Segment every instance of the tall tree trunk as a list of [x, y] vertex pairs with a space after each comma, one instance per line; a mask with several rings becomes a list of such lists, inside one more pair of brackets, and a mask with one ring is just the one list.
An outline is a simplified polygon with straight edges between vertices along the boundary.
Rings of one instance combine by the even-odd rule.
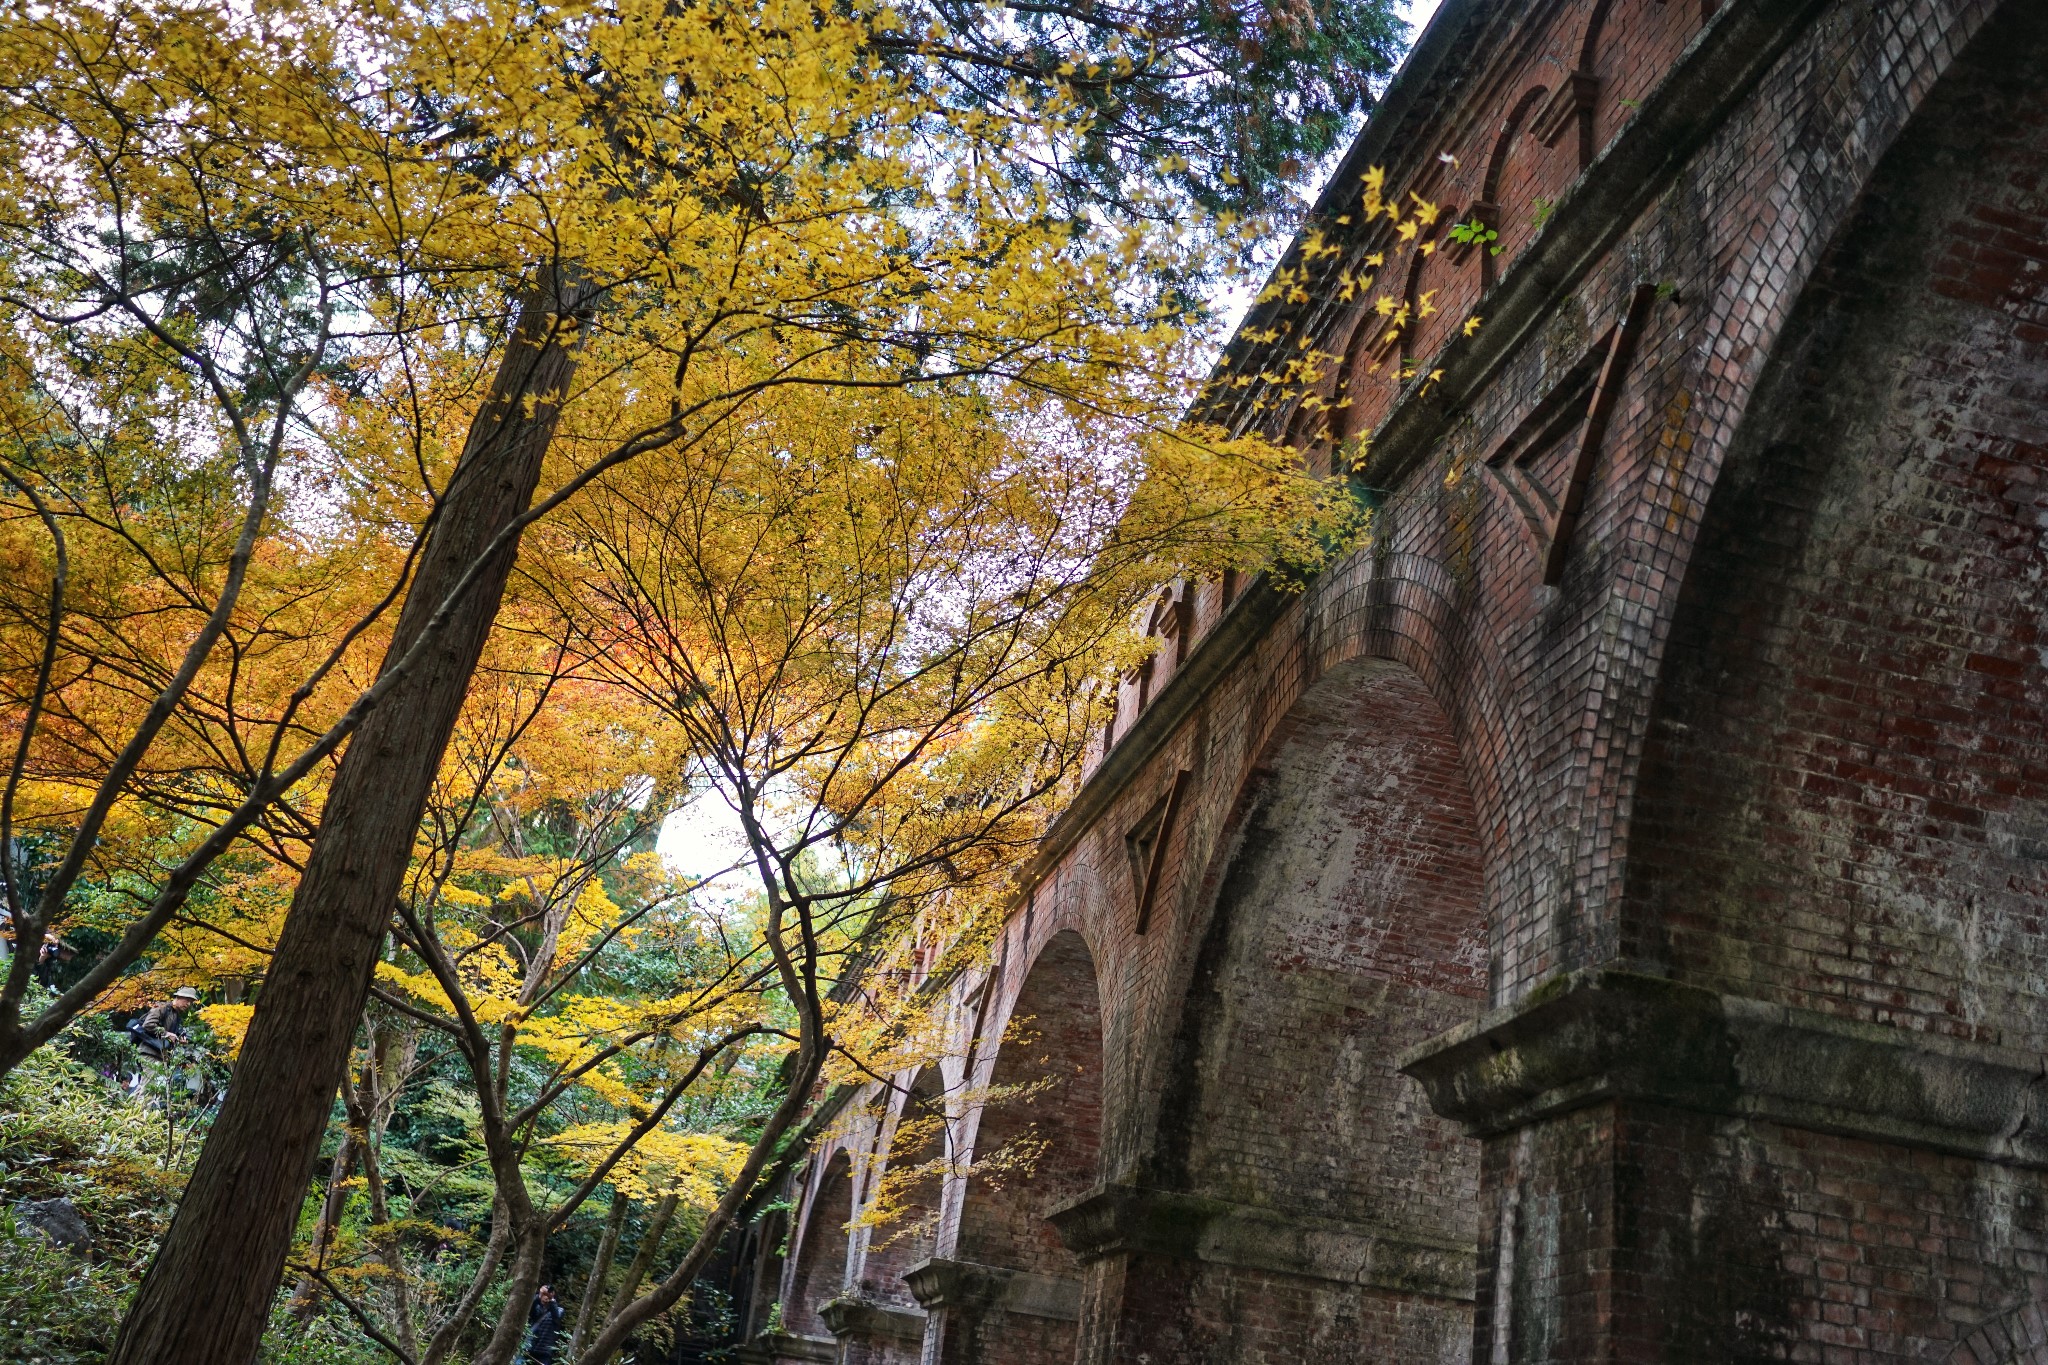
[[[597, 1327], [607, 1327], [630, 1305], [658, 1257], [660, 1246], [679, 1203], [678, 1196], [672, 1192], [662, 1198], [651, 1218], [634, 1259], [630, 1264], [605, 1314], [597, 1320]], [[570, 1354], [569, 1361], [578, 1360], [586, 1342], [578, 1340], [576, 1352]]]
[[[307, 1257], [308, 1264], [323, 1268], [327, 1249], [337, 1230], [348, 1200], [348, 1181], [352, 1177], [357, 1153], [356, 1135], [352, 1127], [345, 1125], [331, 1167], [327, 1190], [310, 1239]], [[309, 1274], [301, 1279], [288, 1306], [293, 1316], [303, 1321], [309, 1319], [319, 1304], [321, 1288], [319, 1282]]]
[[471, 1365], [507, 1365], [518, 1351], [525, 1337], [531, 1307], [540, 1282], [547, 1235], [546, 1221], [529, 1210], [515, 1227], [514, 1238], [515, 1252], [503, 1307], [487, 1344], [472, 1358]]
[[660, 1245], [679, 1203], [679, 1197], [672, 1192], [664, 1196], [650, 1222], [634, 1260], [630, 1265], [607, 1313], [602, 1321], [607, 1324], [616, 1317], [633, 1301], [640, 1285], [650, 1271], [659, 1253]]
[[482, 1260], [471, 1282], [429, 1342], [421, 1365], [441, 1365], [452, 1355], [460, 1335], [467, 1327], [489, 1286], [495, 1281], [497, 1269], [510, 1242], [510, 1219], [501, 1200], [494, 1204], [491, 1227]]
[[[248, 1365], [256, 1353], [284, 1267], [300, 1205], [408, 863], [423, 808], [500, 602], [515, 553], [509, 545], [486, 564], [412, 671], [361, 724], [340, 761], [316, 840], [277, 945], [245, 1042], [233, 1087], [204, 1148], [171, 1227], [123, 1325], [108, 1365]], [[429, 533], [386, 660], [401, 657], [496, 535], [529, 506], [575, 363], [577, 328], [560, 325], [580, 311], [550, 287], [524, 300], [517, 326]]]
[[615, 1188], [610, 1211], [581, 1300], [569, 1347], [568, 1358], [573, 1361], [580, 1351], [595, 1317], [595, 1311], [602, 1296], [617, 1244], [630, 1208], [630, 1201]]

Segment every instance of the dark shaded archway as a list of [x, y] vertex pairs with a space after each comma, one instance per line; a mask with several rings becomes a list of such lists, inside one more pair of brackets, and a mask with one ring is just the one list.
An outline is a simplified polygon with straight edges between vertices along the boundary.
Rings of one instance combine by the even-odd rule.
[[1631, 821], [1624, 954], [1695, 984], [1841, 1016], [2040, 1052], [2048, 1043], [2048, 493], [2048, 142], [2048, 10], [2009, 4], [1942, 82], [1891, 152], [1800, 303], [1717, 484], [1674, 618]]
[[783, 1331], [794, 1336], [821, 1340], [831, 1336], [818, 1310], [845, 1290], [848, 1265], [849, 1228], [853, 1215], [853, 1197], [850, 1160], [843, 1149], [834, 1153], [809, 1197], [782, 1308]]
[[[1870, 1336], [1873, 1358], [1935, 1359], [1963, 1330], [1957, 1305], [2048, 1301], [2048, 1185], [2039, 1169], [1931, 1154], [1914, 1106], [1954, 1085], [1952, 1058], [2038, 1057], [2048, 1046], [2048, 376], [2048, 11], [2007, 3], [1960, 56], [1886, 154], [1792, 315], [1717, 482], [1674, 618], [1629, 827], [1622, 956], [1664, 977], [1721, 996], [1725, 1013], [1787, 1010], [1803, 1036], [1854, 1037], [1869, 1050], [1841, 1111], [1817, 1131], [1762, 1118], [1737, 1127], [1645, 1103], [1618, 1122], [1615, 1198], [1633, 1227], [1608, 1276], [1626, 1302], [1656, 1302], [1670, 1284], [1713, 1286], [1616, 1325], [1658, 1344], [1659, 1359], [1762, 1359]], [[1832, 1297], [1836, 1276], [1872, 1274], [1859, 1250], [1835, 1270], [1827, 1232], [1843, 1214], [1887, 1230], [1882, 1303], [1848, 1302], [1823, 1330], [1809, 1305]], [[1882, 1082], [1900, 1070], [1917, 1076], [1906, 1088]]]
[[940, 1361], [947, 1365], [1071, 1365], [1075, 1357], [1081, 1266], [1044, 1215], [1096, 1185], [1100, 1164], [1103, 1054], [1101, 1006], [1094, 961], [1081, 935], [1070, 930], [1052, 936], [1034, 961], [1012, 1008], [975, 1138], [975, 1167], [969, 1174], [955, 1257], [932, 1270], [932, 1290], [945, 1301]]
[[1364, 659], [1336, 669], [1303, 695], [1269, 743], [1241, 801], [1237, 834], [1226, 851], [1163, 1099], [1156, 1150], [1118, 1236], [1135, 1248], [1121, 1277], [1126, 1348], [1188, 1365], [1265, 1360], [1453, 1362], [1465, 1360], [1470, 1343], [1478, 1147], [1433, 1113], [1419, 1090], [1396, 1070], [1404, 1050], [1477, 1015], [1487, 986], [1481, 862], [1471, 794], [1448, 719], [1419, 677], [1395, 663]]

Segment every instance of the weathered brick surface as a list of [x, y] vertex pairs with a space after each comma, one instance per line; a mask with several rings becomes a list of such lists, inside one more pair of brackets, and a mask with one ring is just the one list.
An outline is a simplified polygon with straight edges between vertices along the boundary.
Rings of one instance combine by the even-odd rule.
[[1963, 77], [1940, 91], [1870, 189], [1852, 228], [1805, 293], [1772, 386], [1757, 399], [1713, 499], [1676, 620], [1634, 822], [1626, 951], [1719, 989], [2038, 1051], [2048, 1046], [2048, 762], [2048, 679], [2040, 665], [2048, 619], [2048, 192], [2039, 180], [2048, 132], [2048, 90], [2006, 52], [1973, 52]]
[[[1329, 1232], [1339, 1245], [1461, 1245], [1477, 1267], [1470, 1298], [1376, 1284], [1303, 1256], [1103, 1243], [1074, 1268], [1024, 1196], [951, 1180], [930, 1253], [1077, 1273], [1085, 1283], [1073, 1358], [1087, 1362], [1412, 1361], [2037, 1361], [2045, 1351], [2029, 1307], [2048, 1301], [2048, 1182], [2019, 1146], [1884, 1128], [1883, 1115], [1747, 1107], [1733, 1067], [1680, 1103], [1602, 1081], [1461, 1137], [1396, 1069], [1403, 1048], [1456, 1025], [1500, 1029], [1602, 967], [1880, 1027], [1902, 1057], [1933, 1034], [2004, 1066], [2048, 1049], [2048, 585], [2048, 14], [2028, 0], [1451, 0], [1361, 145], [1394, 189], [1489, 217], [1500, 252], [1439, 250], [1404, 287], [1439, 310], [1389, 345], [1330, 289], [1252, 319], [1345, 358], [1325, 387], [1346, 400], [1335, 435], [1372, 430], [1372, 542], [1291, 599], [1216, 581], [1182, 586], [1195, 647], [1127, 685], [1113, 738], [984, 972], [955, 985], [959, 1053], [943, 1067], [950, 1093], [970, 1098], [1015, 1069], [1002, 1029], [1086, 944], [1100, 1023], [1058, 1034], [1061, 1056], [1100, 1081], [1047, 1092], [1072, 1161], [1056, 1178], [1188, 1195]], [[1516, 479], [1556, 497], [1580, 433], [1531, 440], [1531, 415], [1575, 395], [1642, 288], [1654, 288], [1555, 587], [1541, 578], [1552, 529], [1510, 494]], [[1145, 933], [1128, 839], [1184, 771], [1190, 775]], [[1254, 383], [1223, 416], [1295, 433], [1324, 460], [1331, 435]], [[1328, 278], [1379, 247], [1381, 226], [1336, 223], [1356, 201], [1355, 178], [1326, 196], [1324, 227], [1344, 243]], [[957, 1157], [1012, 1134], [1018, 1119], [967, 1102], [951, 1129]], [[1066, 1350], [1015, 1334], [947, 1359], [1025, 1362]], [[881, 1296], [903, 1268], [855, 1236], [852, 1275]], [[1928, 1114], [1963, 1052], [1927, 1051]], [[833, 1248], [801, 1236], [784, 1283]], [[2048, 1124], [2048, 1101], [2007, 1096], [2013, 1112]], [[886, 1122], [847, 1139], [882, 1160]]]
[[[1433, 1119], [1392, 1063], [1399, 1051], [1476, 1014], [1485, 986], [1479, 862], [1469, 792], [1442, 712], [1411, 673], [1382, 665], [1361, 665], [1324, 679], [1294, 706], [1241, 797], [1239, 832], [1217, 861], [1220, 878], [1170, 1076], [1160, 1139], [1149, 1161], [1148, 1182], [1243, 1203], [1469, 1239], [1472, 1152], [1447, 1126]], [[1303, 1060], [1311, 1058], [1315, 1084], [1304, 1085]]]
[[1299, 1277], [1189, 1264], [1163, 1257], [1140, 1257], [1127, 1269], [1116, 1360], [1173, 1361], [1322, 1362], [1345, 1365], [1400, 1361], [1421, 1365], [1448, 1365], [1466, 1359], [1470, 1329], [1466, 1318], [1410, 1296], [1325, 1284]]
[[[1045, 1219], [1045, 1212], [1087, 1191], [1099, 1180], [1102, 1089], [1101, 1006], [1094, 963], [1081, 937], [1070, 929], [1055, 936], [1037, 956], [1009, 1014], [974, 1128], [974, 1150], [984, 1164], [967, 1176], [952, 1253], [960, 1260], [1079, 1284], [1083, 1268]], [[1075, 1323], [1063, 1318], [1011, 1310], [999, 1302], [944, 1311], [943, 1338], [928, 1352], [949, 1365], [999, 1359], [1021, 1365], [1070, 1365], [1076, 1353]]]
[[808, 1189], [802, 1204], [803, 1220], [792, 1240], [804, 1248], [804, 1255], [781, 1294], [787, 1331], [820, 1338], [828, 1334], [817, 1309], [843, 1291], [847, 1282], [848, 1225], [853, 1217], [851, 1161], [843, 1152], [830, 1155], [816, 1184]]

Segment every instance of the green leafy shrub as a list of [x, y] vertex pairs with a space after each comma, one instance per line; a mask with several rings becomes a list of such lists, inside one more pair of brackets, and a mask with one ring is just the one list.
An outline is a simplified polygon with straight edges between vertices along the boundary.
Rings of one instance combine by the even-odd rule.
[[133, 1283], [124, 1265], [94, 1264], [52, 1244], [39, 1233], [17, 1225], [11, 1213], [0, 1213], [0, 1360], [31, 1365], [80, 1365], [100, 1361], [111, 1344]]

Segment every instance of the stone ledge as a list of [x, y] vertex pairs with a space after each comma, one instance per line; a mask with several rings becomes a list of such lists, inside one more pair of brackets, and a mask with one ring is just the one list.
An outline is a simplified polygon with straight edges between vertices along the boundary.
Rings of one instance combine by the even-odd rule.
[[955, 1307], [977, 1312], [992, 1310], [1064, 1321], [1079, 1321], [1081, 1290], [1078, 1281], [1005, 1267], [933, 1257], [908, 1270], [903, 1276], [916, 1300], [928, 1311]]
[[1555, 978], [1520, 1005], [1490, 1013], [1412, 1049], [1400, 1059], [1401, 1069], [1423, 1085], [1434, 1108], [1480, 1137], [1504, 1133], [1561, 1112], [1612, 1099], [1642, 1100], [2028, 1167], [2048, 1167], [2048, 1079], [2042, 1059], [2025, 1054], [1723, 994], [1646, 975], [1607, 969], [1586, 969]]
[[820, 1305], [819, 1314], [835, 1338], [853, 1337], [868, 1341], [920, 1342], [924, 1337], [926, 1318], [924, 1313], [893, 1308], [860, 1298], [841, 1297]]
[[1474, 1298], [1476, 1255], [1472, 1248], [1430, 1242], [1368, 1226], [1160, 1190], [1114, 1185], [1099, 1187], [1050, 1211], [1048, 1217], [1070, 1249], [1088, 1260], [1118, 1253], [1145, 1253], [1469, 1302]]
[[791, 1333], [774, 1332], [760, 1334], [751, 1342], [735, 1351], [733, 1357], [743, 1365], [782, 1365], [786, 1362], [800, 1362], [830, 1365], [838, 1359], [838, 1343], [832, 1338], [823, 1338]]

